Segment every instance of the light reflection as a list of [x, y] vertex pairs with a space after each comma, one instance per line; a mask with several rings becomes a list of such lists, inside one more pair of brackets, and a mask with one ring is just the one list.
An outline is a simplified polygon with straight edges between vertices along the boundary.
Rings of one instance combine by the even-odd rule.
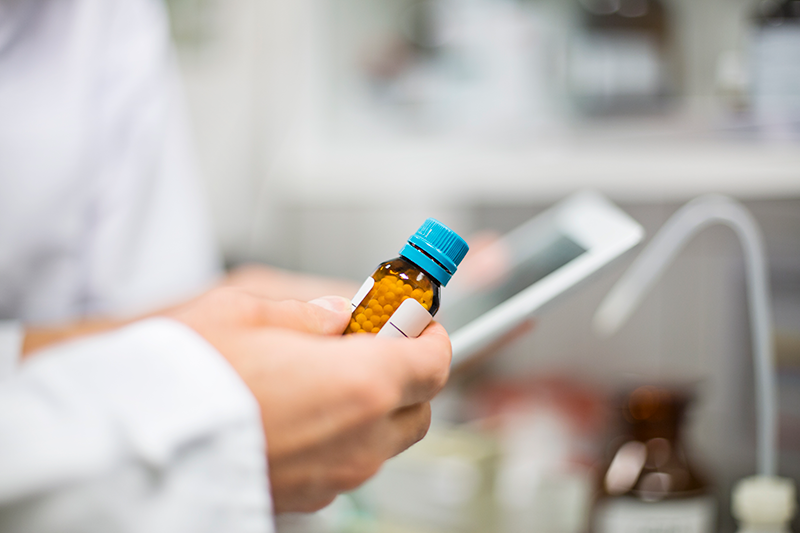
[[581, 0], [581, 4], [592, 13], [599, 15], [609, 15], [617, 12], [620, 8], [621, 3], [620, 0]]
[[669, 460], [671, 456], [671, 444], [666, 438], [654, 438], [647, 441], [646, 445], [647, 449], [648, 463], [648, 468], [662, 468]]
[[672, 480], [669, 474], [661, 472], [652, 472], [643, 476], [640, 486], [641, 496], [644, 501], [656, 501], [662, 499], [670, 490], [672, 486]]
[[620, 447], [613, 459], [608, 469], [605, 480], [605, 488], [610, 495], [621, 495], [633, 488], [645, 464], [647, 453], [647, 449], [644, 443], [636, 441], [630, 441]]

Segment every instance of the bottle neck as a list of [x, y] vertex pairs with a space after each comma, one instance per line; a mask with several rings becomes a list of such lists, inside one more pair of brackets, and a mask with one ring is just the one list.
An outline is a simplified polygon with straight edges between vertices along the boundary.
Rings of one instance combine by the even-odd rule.
[[453, 274], [448, 271], [442, 263], [438, 261], [423, 249], [409, 242], [400, 250], [400, 256], [416, 265], [432, 278], [432, 280], [442, 286], [446, 286]]

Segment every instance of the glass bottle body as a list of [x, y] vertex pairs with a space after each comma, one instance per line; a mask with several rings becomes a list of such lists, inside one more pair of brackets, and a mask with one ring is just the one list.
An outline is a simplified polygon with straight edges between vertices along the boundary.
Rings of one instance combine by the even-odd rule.
[[766, 0], [758, 3], [758, 8], [752, 17], [752, 33], [749, 37], [750, 49], [750, 96], [752, 111], [758, 128], [772, 137], [778, 138], [795, 139], [800, 133], [800, 58], [797, 52], [800, 47], [800, 3], [793, 0]]
[[601, 470], [593, 520], [593, 533], [608, 533], [617, 531], [646, 532], [684, 531], [688, 533], [709, 533], [715, 529], [716, 509], [710, 485], [691, 462], [686, 452], [680, 429], [691, 397], [685, 390], [660, 387], [646, 386], [637, 388], [624, 399], [620, 411], [622, 428], [610, 449], [610, 454]]
[[354, 309], [345, 334], [370, 333], [378, 333], [405, 301], [411, 299], [416, 301], [433, 317], [440, 307], [440, 285], [434, 278], [413, 262], [401, 256], [382, 263], [370, 277], [354, 299]]
[[602, 115], [646, 113], [659, 110], [666, 102], [666, 97], [674, 91], [678, 79], [666, 5], [659, 0], [580, 0], [582, 30], [575, 43], [570, 66], [569, 78], [575, 104], [581, 112], [591, 115]]

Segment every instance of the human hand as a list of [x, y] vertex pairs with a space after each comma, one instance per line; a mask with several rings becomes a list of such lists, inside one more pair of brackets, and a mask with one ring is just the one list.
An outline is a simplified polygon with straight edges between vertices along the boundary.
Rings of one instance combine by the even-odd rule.
[[[354, 295], [360, 286], [352, 281], [314, 276], [282, 270], [264, 265], [247, 265], [231, 271], [221, 282], [221, 286], [242, 289], [256, 295], [275, 300], [284, 300], [293, 299], [305, 301], [331, 294], [347, 297]], [[88, 335], [101, 333], [122, 327], [135, 321], [154, 316], [168, 315], [186, 302], [164, 308], [156, 309], [140, 315], [126, 318], [110, 317], [91, 317], [60, 324], [55, 324], [44, 326], [29, 326], [25, 328], [21, 353], [22, 357], [26, 357], [48, 346]]]
[[350, 307], [344, 299], [329, 298], [316, 301], [316, 305], [297, 302], [275, 302], [232, 289], [218, 289], [177, 310], [172, 316], [194, 328], [223, 354], [251, 390], [261, 406], [263, 424], [268, 446], [268, 459], [275, 512], [310, 511], [324, 507], [339, 493], [355, 488], [374, 474], [385, 460], [404, 450], [424, 436], [430, 424], [430, 401], [447, 381], [451, 350], [447, 334], [440, 325], [432, 323], [418, 339], [380, 339], [370, 336], [340, 336], [349, 319]]
[[264, 265], [252, 264], [236, 268], [229, 273], [222, 282], [223, 286], [234, 287], [246, 290], [254, 294], [267, 298], [280, 301], [290, 299], [307, 301], [327, 295], [336, 295], [349, 298], [356, 294], [360, 284], [349, 280], [330, 278], [288, 271]]

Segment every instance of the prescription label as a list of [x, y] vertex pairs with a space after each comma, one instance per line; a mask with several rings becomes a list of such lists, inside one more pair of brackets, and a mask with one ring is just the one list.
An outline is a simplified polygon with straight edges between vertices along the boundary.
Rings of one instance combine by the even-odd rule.
[[373, 287], [375, 283], [374, 279], [372, 277], [368, 277], [357, 292], [355, 296], [351, 299], [351, 313], [356, 310], [356, 309], [363, 301]]
[[713, 497], [699, 497], [680, 500], [645, 502], [629, 498], [622, 497], [604, 501], [599, 504], [595, 511], [594, 529], [595, 533], [712, 533], [715, 529], [716, 506]]
[[377, 335], [378, 337], [413, 338], [418, 337], [429, 323], [433, 320], [429, 311], [415, 299], [409, 298], [403, 302], [391, 316], [386, 324], [383, 325]]

